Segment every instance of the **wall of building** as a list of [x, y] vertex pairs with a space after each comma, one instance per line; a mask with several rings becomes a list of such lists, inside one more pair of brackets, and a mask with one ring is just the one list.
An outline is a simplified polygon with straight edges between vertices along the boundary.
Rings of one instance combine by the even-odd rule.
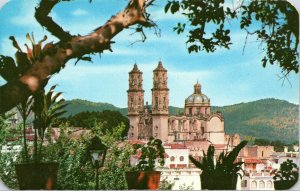
[[129, 130], [128, 133], [128, 139], [131, 140], [137, 140], [138, 138], [138, 129], [139, 117], [137, 116], [128, 116], [130, 124]]
[[153, 124], [153, 136], [154, 138], [158, 138], [162, 140], [164, 142], [168, 142], [168, 116], [166, 115], [164, 116], [152, 116]]
[[166, 152], [168, 156], [169, 157], [165, 159], [165, 164], [164, 166], [168, 168], [185, 168], [189, 166], [189, 149], [177, 149], [165, 148], [165, 152]]
[[248, 176], [244, 176], [242, 180], [241, 187], [242, 190], [274, 190], [273, 177], [268, 173], [250, 173], [250, 175]]
[[255, 171], [260, 172], [264, 170], [265, 170], [266, 165], [262, 163], [248, 163], [246, 164], [245, 165], [245, 169], [248, 173], [249, 172]]
[[206, 132], [206, 136], [208, 140], [209, 140], [214, 144], [225, 144], [225, 136], [224, 127], [224, 123], [219, 117], [213, 116], [207, 123]]
[[271, 156], [274, 152], [274, 146], [257, 146], [257, 157], [260, 158], [270, 158]]

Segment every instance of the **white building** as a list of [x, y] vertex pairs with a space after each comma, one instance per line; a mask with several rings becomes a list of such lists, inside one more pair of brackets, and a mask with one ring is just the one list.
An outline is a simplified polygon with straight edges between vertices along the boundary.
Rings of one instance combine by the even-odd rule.
[[269, 172], [254, 172], [247, 174], [243, 177], [241, 185], [241, 190], [274, 190], [273, 176], [272, 174], [271, 176]]

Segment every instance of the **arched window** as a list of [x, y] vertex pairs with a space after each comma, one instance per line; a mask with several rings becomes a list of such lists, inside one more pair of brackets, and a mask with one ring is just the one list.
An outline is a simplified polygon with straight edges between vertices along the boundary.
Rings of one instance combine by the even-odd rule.
[[260, 182], [259, 180], [259, 188], [265, 188], [265, 182], [261, 180]]
[[251, 188], [257, 188], [257, 182], [256, 181], [252, 181], [251, 184]]
[[175, 157], [173, 156], [171, 156], [170, 161], [172, 161], [172, 163], [175, 159]]
[[184, 161], [184, 157], [182, 156], [180, 156], [180, 161]]
[[131, 137], [135, 136], [134, 135], [134, 133], [131, 133]]
[[272, 188], [272, 182], [273, 181], [269, 180], [267, 182], [267, 188]]
[[130, 106], [133, 111], [134, 108], [134, 100], [132, 96], [131, 99], [131, 106]]
[[202, 125], [201, 130], [202, 136], [204, 133], [204, 127]]
[[242, 186], [243, 187], [247, 187], [247, 180], [243, 180], [242, 183], [241, 187]]
[[138, 109], [141, 110], [142, 109], [141, 106], [141, 97], [139, 97], [138, 104]]
[[199, 115], [200, 113], [200, 107], [197, 107], [196, 110], [196, 114]]

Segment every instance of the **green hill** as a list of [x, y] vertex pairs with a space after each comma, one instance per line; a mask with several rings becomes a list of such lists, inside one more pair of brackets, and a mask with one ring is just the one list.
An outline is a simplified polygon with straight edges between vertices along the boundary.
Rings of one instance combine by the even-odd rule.
[[229, 106], [219, 107], [212, 107], [212, 111], [220, 110], [225, 118], [225, 128], [227, 133], [239, 133], [243, 136], [252, 136], [258, 138], [273, 140], [279, 140], [291, 143], [298, 140], [299, 118], [299, 106], [282, 100], [272, 99], [264, 99], [260, 100], [246, 103], [242, 103]]
[[74, 100], [66, 101], [67, 105], [68, 104], [66, 107], [67, 114], [66, 112], [65, 117], [72, 116], [78, 113], [86, 111], [100, 111], [107, 110], [118, 111], [121, 109], [113, 105], [108, 103], [100, 103], [102, 102], [97, 103], [85, 100], [75, 99]]
[[[299, 114], [299, 106], [283, 100], [274, 99], [270, 98], [271, 99], [264, 99], [256, 101], [220, 107], [216, 106], [212, 106], [210, 110], [215, 111], [220, 110], [225, 118], [225, 130], [227, 134], [238, 133], [244, 136], [251, 136], [264, 139], [285, 141], [290, 143], [298, 140]], [[66, 117], [84, 111], [98, 111], [109, 110], [118, 111], [123, 115], [127, 115], [127, 108], [119, 108], [107, 103], [96, 103], [88, 101], [76, 99], [68, 102]], [[169, 111], [172, 116], [183, 112], [182, 108], [170, 106]]]

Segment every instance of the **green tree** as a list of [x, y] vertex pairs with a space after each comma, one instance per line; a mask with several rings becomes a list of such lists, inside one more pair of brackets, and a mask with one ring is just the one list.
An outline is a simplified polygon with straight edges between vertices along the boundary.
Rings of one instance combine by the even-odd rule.
[[23, 137], [23, 143], [24, 147], [23, 148], [25, 157], [24, 155], [24, 157], [26, 162], [28, 162], [29, 158], [28, 154], [28, 150], [26, 134], [26, 128], [27, 120], [32, 110], [33, 97], [29, 97], [28, 100], [22, 101], [17, 107], [18, 111], [20, 114], [22, 119]]
[[298, 48], [299, 40], [299, 15], [296, 9], [288, 1], [242, 1], [241, 4], [234, 8], [228, 5], [233, 4], [233, 1], [217, 0], [184, 0], [180, 1], [176, 0], [168, 0], [165, 7], [165, 12], [170, 12], [173, 14], [180, 14], [185, 17], [185, 21], [178, 23], [173, 29], [179, 34], [183, 33], [187, 35], [187, 40], [186, 42], [189, 53], [202, 51], [213, 52], [219, 47], [229, 49], [232, 43], [230, 36], [231, 36], [228, 22], [232, 19], [237, 19], [240, 23], [240, 29], [244, 29], [247, 35], [256, 35], [256, 38], [263, 43], [262, 50], [266, 53], [261, 60], [264, 68], [267, 63], [272, 64], [278, 64], [285, 75], [292, 71], [298, 74], [299, 64]]
[[0, 146], [2, 146], [5, 142], [6, 138], [8, 138], [9, 129], [8, 128], [9, 126], [7, 122], [8, 116], [4, 114], [3, 114], [1, 115], [0, 116]]
[[272, 145], [274, 146], [274, 150], [278, 152], [282, 152], [284, 149], [284, 143], [283, 142], [279, 140], [274, 140], [276, 141], [272, 141], [271, 144]]
[[124, 137], [123, 133], [126, 128], [124, 124], [122, 123], [116, 127], [111, 130], [107, 130], [103, 131], [104, 126], [101, 124], [97, 124], [92, 130], [94, 134], [99, 135], [103, 141], [109, 148], [106, 159], [103, 169], [102, 169], [104, 173], [100, 173], [100, 188], [105, 190], [109, 190], [113, 189], [116, 190], [123, 189], [127, 189], [127, 185], [125, 177], [125, 172], [129, 165], [129, 160], [134, 151], [132, 145], [125, 142], [122, 142]]
[[[18, 183], [16, 177], [15, 171], [14, 164], [21, 161], [20, 160], [19, 153], [18, 153], [11, 149], [14, 145], [18, 145], [21, 143], [18, 141], [11, 142], [9, 143], [11, 144], [7, 145], [7, 139], [16, 138], [13, 136], [18, 136], [20, 135], [16, 134], [17, 130], [9, 128], [10, 127], [8, 123], [9, 118], [13, 116], [14, 114], [13, 112], [12, 114], [0, 115], [0, 150], [1, 148], [0, 157], [0, 176], [1, 180], [5, 183], [6, 186], [12, 189], [18, 189]], [[11, 148], [5, 152], [2, 150], [3, 146], [8, 146]]]
[[89, 133], [83, 135], [77, 139], [70, 139], [69, 136], [72, 131], [68, 129], [69, 124], [60, 125], [61, 132], [57, 143], [48, 146], [44, 152], [47, 155], [46, 160], [56, 161], [60, 163], [58, 178], [58, 189], [77, 190], [89, 190], [95, 188], [94, 169], [91, 163], [90, 158], [87, 154], [86, 148], [91, 138], [96, 135], [100, 137], [104, 144], [106, 144], [109, 148], [104, 165], [101, 170], [100, 177], [100, 188], [104, 190], [111, 189], [126, 189], [127, 185], [125, 179], [125, 170], [128, 166], [128, 161], [133, 151], [130, 145], [121, 141], [123, 138], [122, 133], [126, 127], [122, 124], [118, 125], [118, 127], [114, 128], [112, 133], [108, 131], [103, 133], [103, 123], [96, 123]]
[[0, 167], [1, 165], [0, 172], [0, 176], [1, 180], [5, 183], [5, 185], [11, 189], [19, 189], [18, 181], [17, 180], [14, 165], [15, 163], [20, 162], [20, 158], [19, 158], [17, 153], [13, 152], [10, 152], [6, 153], [0, 152]]
[[254, 145], [265, 146], [270, 145], [270, 141], [265, 139], [255, 139], [254, 144]]
[[108, 132], [112, 133], [114, 127], [118, 127], [118, 125], [122, 123], [125, 125], [125, 128], [122, 133], [123, 138], [127, 133], [129, 128], [129, 121], [127, 117], [123, 116], [120, 112], [116, 111], [113, 111], [105, 110], [101, 112], [81, 112], [73, 116], [71, 116], [67, 119], [72, 126], [78, 127], [82, 127], [86, 128], [91, 129], [98, 123], [102, 123], [102, 132], [104, 133]]
[[51, 126], [54, 120], [58, 117], [62, 115], [66, 112], [63, 108], [67, 105], [63, 102], [66, 100], [59, 98], [62, 94], [61, 92], [55, 93], [54, 90], [56, 86], [54, 84], [47, 93], [42, 89], [37, 92], [33, 95], [33, 99], [32, 110], [34, 114], [34, 119], [33, 124], [35, 133], [34, 134], [34, 158], [35, 162], [39, 162], [42, 158], [42, 150], [44, 142], [46, 130], [47, 130], [52, 127]]

